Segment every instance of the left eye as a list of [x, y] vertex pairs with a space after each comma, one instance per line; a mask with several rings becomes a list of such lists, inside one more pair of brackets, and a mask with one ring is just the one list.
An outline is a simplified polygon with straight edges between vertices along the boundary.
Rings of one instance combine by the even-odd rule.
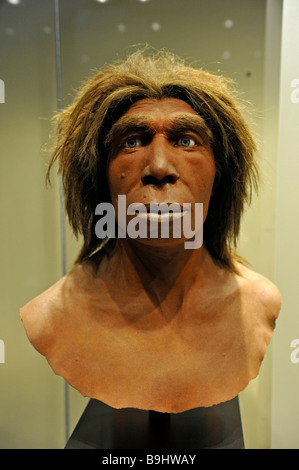
[[179, 145], [183, 147], [190, 147], [196, 145], [196, 143], [194, 139], [190, 137], [186, 136], [184, 136], [178, 139], [178, 145]]
[[129, 148], [133, 148], [138, 147], [142, 145], [141, 139], [140, 139], [136, 137], [131, 137], [125, 141], [124, 146], [124, 147]]

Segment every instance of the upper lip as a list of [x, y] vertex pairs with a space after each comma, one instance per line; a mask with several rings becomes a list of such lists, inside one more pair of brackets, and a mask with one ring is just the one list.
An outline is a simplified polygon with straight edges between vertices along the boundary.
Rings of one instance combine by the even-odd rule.
[[140, 208], [145, 206], [147, 212], [150, 212], [156, 205], [159, 206], [159, 211], [167, 213], [169, 212], [169, 206], [172, 205], [172, 206], [171, 210], [175, 212], [183, 212], [184, 210], [183, 206], [178, 203], [174, 202], [153, 202], [151, 203], [144, 203], [146, 204], [139, 203], [135, 203], [135, 208], [137, 211], [140, 206]]

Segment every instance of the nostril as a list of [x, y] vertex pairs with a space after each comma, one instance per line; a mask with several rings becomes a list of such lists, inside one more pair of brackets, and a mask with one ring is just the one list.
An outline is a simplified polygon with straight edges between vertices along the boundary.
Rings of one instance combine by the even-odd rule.
[[157, 178], [156, 176], [152, 175], [146, 175], [143, 177], [142, 178], [143, 185], [149, 185], [162, 186], [165, 184], [173, 184], [177, 181], [178, 177], [175, 176], [177, 175], [168, 174], [161, 178]]
[[142, 177], [142, 181], [144, 185], [159, 185], [160, 183], [158, 179], [155, 176], [151, 175], [144, 175], [146, 176]]
[[168, 175], [166, 175], [162, 180], [162, 181], [165, 185], [167, 183], [171, 184], [174, 184], [177, 180], [178, 179], [176, 175], [170, 174]]

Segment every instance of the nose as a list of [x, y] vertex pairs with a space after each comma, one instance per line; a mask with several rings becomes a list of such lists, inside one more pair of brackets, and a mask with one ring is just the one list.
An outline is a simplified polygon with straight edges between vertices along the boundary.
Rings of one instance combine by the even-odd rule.
[[173, 157], [171, 145], [164, 136], [155, 136], [151, 142], [147, 147], [147, 162], [142, 172], [141, 177], [142, 183], [145, 185], [154, 185], [160, 187], [167, 184], [174, 184], [179, 179], [179, 175], [173, 163]]

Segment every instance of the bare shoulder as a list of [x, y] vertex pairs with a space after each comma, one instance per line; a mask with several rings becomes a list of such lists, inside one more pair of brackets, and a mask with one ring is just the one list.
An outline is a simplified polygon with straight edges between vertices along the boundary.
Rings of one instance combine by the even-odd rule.
[[244, 289], [249, 295], [252, 294], [265, 308], [268, 312], [276, 318], [280, 312], [282, 300], [281, 295], [278, 288], [274, 283], [264, 276], [250, 269], [239, 263], [236, 263], [239, 272], [241, 277], [241, 283], [244, 287]]
[[50, 341], [53, 335], [52, 334], [55, 328], [55, 318], [60, 307], [61, 303], [61, 297], [65, 278], [62, 278], [45, 291], [28, 302], [20, 310], [20, 316], [27, 335], [29, 340], [39, 352], [44, 353], [50, 345]]
[[[90, 300], [91, 295], [100, 292], [99, 283], [90, 267], [83, 265], [76, 265], [69, 272], [50, 287], [39, 295], [31, 300], [20, 309], [20, 315], [29, 340], [38, 351], [44, 354], [52, 347], [55, 334], [58, 329], [68, 328], [69, 324], [75, 316], [82, 312]], [[94, 282], [98, 282], [95, 288]]]

